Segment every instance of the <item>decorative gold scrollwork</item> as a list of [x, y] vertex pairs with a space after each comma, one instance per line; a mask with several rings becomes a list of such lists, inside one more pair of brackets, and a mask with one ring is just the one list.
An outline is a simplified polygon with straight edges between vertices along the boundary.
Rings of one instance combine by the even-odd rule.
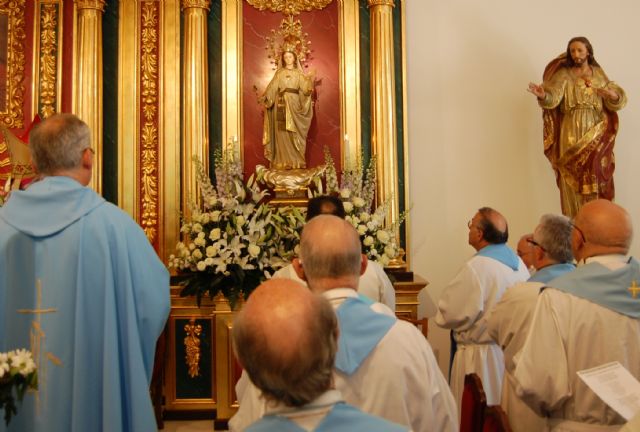
[[188, 367], [188, 373], [191, 378], [194, 378], [200, 375], [199, 366], [201, 355], [201, 347], [200, 349], [201, 342], [199, 337], [202, 333], [202, 326], [195, 323], [195, 318], [191, 318], [188, 324], [184, 325], [184, 329], [187, 335], [184, 339], [184, 344], [186, 353], [185, 360]]
[[247, 0], [248, 3], [259, 10], [269, 10], [273, 12], [281, 12], [286, 15], [297, 15], [303, 11], [309, 11], [316, 9], [320, 10], [326, 7], [333, 0]]
[[141, 132], [142, 153], [141, 158], [142, 165], [141, 170], [141, 189], [142, 211], [141, 224], [149, 241], [153, 243], [157, 237], [158, 227], [158, 143], [159, 138], [158, 127], [158, 91], [159, 87], [158, 70], [158, 32], [159, 10], [157, 1], [143, 2], [142, 9], [141, 80], [141, 106], [143, 121]]
[[57, 93], [56, 89], [57, 79], [58, 33], [58, 5], [54, 4], [42, 4], [40, 24], [40, 62], [39, 69], [40, 73], [39, 92], [39, 113], [45, 119], [55, 113]]
[[10, 128], [20, 128], [24, 125], [23, 112], [24, 93], [25, 89], [23, 83], [25, 68], [25, 0], [0, 0], [0, 15], [5, 15], [7, 20], [6, 35], [6, 63], [2, 66], [6, 67], [6, 82], [0, 84], [4, 89], [0, 97], [4, 98], [0, 111], [0, 122]]

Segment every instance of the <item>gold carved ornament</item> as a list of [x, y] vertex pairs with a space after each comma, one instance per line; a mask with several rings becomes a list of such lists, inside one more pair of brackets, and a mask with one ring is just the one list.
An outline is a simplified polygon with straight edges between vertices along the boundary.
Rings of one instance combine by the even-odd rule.
[[0, 96], [5, 98], [4, 110], [0, 114], [0, 123], [10, 128], [22, 128], [24, 123], [23, 116], [24, 87], [22, 83], [24, 79], [25, 59], [25, 0], [0, 0], [0, 14], [8, 14], [7, 55], [6, 64], [7, 78], [5, 94]]
[[320, 10], [326, 7], [333, 0], [247, 0], [248, 3], [259, 10], [269, 10], [272, 12], [280, 12], [287, 16], [296, 15], [303, 11], [310, 11], [314, 9]]
[[309, 47], [311, 43], [308, 39], [308, 33], [302, 31], [302, 24], [300, 20], [294, 20], [292, 15], [284, 18], [278, 29], [271, 29], [271, 35], [266, 37], [267, 43], [267, 48], [268, 56], [273, 64], [278, 68], [280, 59], [283, 52], [294, 52], [296, 55], [301, 65], [304, 65], [311, 51]]
[[158, 137], [158, 90], [159, 86], [158, 77], [158, 2], [145, 2], [142, 7], [142, 33], [141, 56], [141, 105], [143, 120], [143, 124], [141, 132], [141, 144], [142, 148], [141, 161], [141, 190], [142, 210], [141, 225], [147, 237], [152, 244], [156, 240], [158, 229]]
[[57, 79], [58, 31], [58, 7], [54, 4], [44, 4], [42, 7], [42, 13], [40, 23], [40, 83], [39, 81], [40, 104], [39, 113], [45, 119], [55, 113], [56, 109], [56, 99], [57, 95], [56, 88]]
[[191, 318], [188, 324], [184, 325], [184, 331], [187, 333], [184, 339], [185, 353], [186, 351], [185, 359], [188, 369], [188, 373], [191, 378], [194, 378], [200, 375], [199, 366], [201, 355], [201, 347], [200, 349], [201, 342], [199, 338], [202, 333], [202, 326], [199, 324], [195, 324], [195, 318]]
[[183, 9], [192, 8], [198, 8], [203, 9], [210, 10], [211, 2], [211, 0], [182, 0], [181, 4], [181, 8]]
[[95, 9], [104, 12], [106, 4], [106, 0], [76, 0], [76, 5], [78, 9]]
[[395, 6], [393, 0], [368, 0], [368, 5], [369, 7], [378, 6], [388, 6], [393, 7]]

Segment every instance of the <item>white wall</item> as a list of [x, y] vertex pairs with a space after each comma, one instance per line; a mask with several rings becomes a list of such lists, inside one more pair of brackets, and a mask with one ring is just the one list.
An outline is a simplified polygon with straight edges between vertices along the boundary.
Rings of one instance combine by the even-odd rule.
[[[559, 195], [551, 169], [542, 151], [542, 114], [533, 96], [525, 90], [529, 81], [540, 82], [545, 64], [564, 50], [570, 37], [581, 35], [588, 37], [594, 46], [595, 56], [610, 78], [627, 91], [628, 105], [619, 113], [620, 129], [616, 143], [616, 201], [631, 213], [635, 225], [640, 231], [640, 149], [636, 143], [640, 137], [640, 81], [637, 70], [640, 35], [640, 3], [635, 0], [612, 0], [608, 2], [589, 0], [540, 0], [532, 3], [519, 0], [404, 0], [406, 12], [410, 201], [412, 205], [410, 225], [410, 252], [412, 269], [431, 282], [421, 297], [423, 312], [432, 317], [440, 292], [460, 266], [474, 251], [467, 243], [467, 222], [481, 205], [494, 207], [508, 218], [511, 237], [509, 243], [513, 247], [521, 234], [532, 231], [542, 213], [560, 212]], [[443, 367], [448, 360], [448, 333], [431, 324], [430, 339]], [[631, 252], [639, 257], [640, 241], [635, 241]]]

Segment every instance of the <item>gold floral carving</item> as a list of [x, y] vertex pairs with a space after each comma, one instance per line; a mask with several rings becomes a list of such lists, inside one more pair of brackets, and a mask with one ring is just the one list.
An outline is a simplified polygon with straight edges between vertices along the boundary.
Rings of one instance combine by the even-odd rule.
[[368, 3], [369, 7], [378, 6], [389, 6], [394, 7], [394, 3], [393, 0], [368, 0]]
[[183, 9], [190, 8], [200, 8], [210, 10], [211, 0], [182, 0], [181, 4], [181, 8]]
[[57, 80], [58, 30], [58, 5], [52, 4], [42, 4], [40, 24], [40, 61], [39, 70], [40, 74], [39, 79], [39, 113], [45, 119], [55, 113], [56, 109], [56, 99], [57, 95], [56, 88]]
[[158, 230], [158, 149], [159, 145], [158, 122], [158, 90], [159, 86], [158, 71], [158, 26], [159, 18], [158, 2], [144, 2], [142, 6], [141, 71], [141, 113], [143, 118], [141, 132], [141, 202], [142, 206], [141, 219], [141, 224], [150, 242], [155, 246]]
[[247, 0], [248, 3], [259, 10], [269, 10], [273, 12], [281, 12], [286, 15], [297, 15], [303, 11], [310, 11], [314, 9], [320, 10], [326, 7], [333, 0]]
[[202, 326], [199, 324], [195, 324], [195, 320], [193, 317], [184, 327], [184, 331], [187, 333], [184, 339], [185, 353], [186, 351], [185, 360], [189, 370], [188, 373], [191, 379], [200, 375], [199, 366], [201, 355], [201, 347], [200, 349], [201, 342], [199, 337], [202, 333]]
[[24, 125], [23, 112], [23, 106], [25, 89], [23, 85], [25, 64], [25, 0], [0, 0], [0, 13], [8, 14], [7, 59], [7, 75], [5, 109], [0, 114], [0, 123], [10, 128], [20, 128]]
[[76, 0], [76, 5], [78, 9], [95, 9], [104, 12], [106, 4], [106, 0]]

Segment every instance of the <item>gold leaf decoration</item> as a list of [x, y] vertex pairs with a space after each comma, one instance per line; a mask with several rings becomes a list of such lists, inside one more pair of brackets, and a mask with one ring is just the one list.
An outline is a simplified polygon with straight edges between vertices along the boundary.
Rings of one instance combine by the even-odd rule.
[[25, 0], [0, 0], [0, 13], [8, 15], [7, 56], [6, 62], [7, 80], [4, 95], [0, 95], [5, 97], [4, 109], [0, 113], [0, 122], [10, 128], [21, 128], [24, 124], [24, 118], [23, 106], [25, 89], [23, 83], [25, 71]]
[[156, 241], [158, 230], [158, 151], [159, 144], [158, 125], [158, 89], [159, 85], [158, 74], [158, 24], [159, 20], [158, 1], [149, 1], [142, 4], [141, 49], [141, 114], [143, 118], [143, 125], [141, 131], [141, 202], [142, 206], [141, 223], [147, 237], [153, 245]]
[[188, 324], [184, 325], [184, 331], [186, 332], [186, 336], [184, 339], [185, 353], [185, 360], [189, 369], [188, 373], [191, 378], [194, 378], [200, 375], [199, 368], [199, 364], [201, 356], [201, 347], [200, 349], [201, 342], [199, 338], [203, 330], [201, 324], [195, 324], [195, 319], [191, 318]]
[[326, 7], [333, 0], [247, 0], [248, 3], [259, 10], [269, 10], [273, 12], [280, 12], [286, 15], [297, 15], [303, 11], [310, 11], [314, 9], [320, 10]]
[[56, 109], [56, 101], [57, 95], [56, 88], [57, 80], [58, 30], [58, 6], [54, 4], [42, 4], [40, 24], [40, 62], [39, 69], [40, 73], [39, 92], [39, 113], [45, 119], [55, 113]]
[[210, 10], [211, 0], [183, 0], [181, 4], [181, 8], [183, 9], [188, 8], [200, 8]]

